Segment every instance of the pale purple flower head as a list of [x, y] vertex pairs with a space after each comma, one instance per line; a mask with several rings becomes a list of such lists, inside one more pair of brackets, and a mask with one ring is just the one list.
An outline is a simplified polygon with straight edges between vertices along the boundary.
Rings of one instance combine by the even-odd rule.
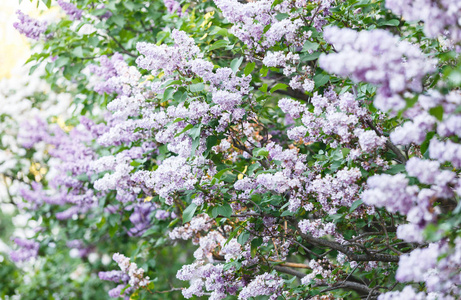
[[70, 20], [80, 20], [82, 15], [83, 11], [77, 8], [74, 4], [61, 0], [57, 0], [57, 1], [59, 5], [69, 17]]
[[29, 259], [37, 257], [39, 248], [39, 243], [35, 241], [31, 240], [16, 238], [15, 237], [14, 242], [14, 243], [19, 246], [19, 249], [10, 253], [11, 260], [15, 262], [21, 262], [28, 261]]
[[25, 14], [19, 10], [15, 13], [17, 13], [19, 20], [19, 22], [15, 22], [13, 25], [15, 29], [17, 29], [20, 33], [25, 35], [27, 37], [33, 39], [38, 40], [41, 34], [42, 34], [46, 31], [47, 27], [47, 23], [36, 20]]

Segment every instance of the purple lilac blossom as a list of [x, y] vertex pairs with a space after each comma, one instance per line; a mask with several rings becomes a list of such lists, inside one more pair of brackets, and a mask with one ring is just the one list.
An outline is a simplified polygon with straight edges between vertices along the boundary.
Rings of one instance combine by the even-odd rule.
[[413, 22], [420, 21], [424, 21], [424, 33], [431, 38], [435, 38], [442, 35], [447, 36], [456, 42], [461, 41], [461, 27], [459, 21], [459, 17], [461, 14], [461, 2], [454, 0], [433, 1], [431, 0], [386, 0], [386, 8], [390, 9], [394, 13], [401, 16], [408, 21]]
[[411, 286], [407, 286], [401, 291], [395, 291], [389, 292], [382, 294], [378, 297], [378, 300], [427, 300], [430, 298], [427, 298], [425, 293], [423, 292], [415, 292], [415, 291]]
[[242, 289], [237, 299], [248, 299], [252, 297], [262, 296], [267, 295], [265, 296], [270, 296], [269, 299], [274, 300], [281, 294], [281, 288], [284, 283], [283, 279], [276, 275], [268, 273], [264, 273], [264, 274], [256, 276], [249, 284]]
[[14, 238], [14, 242], [18, 247], [19, 245], [19, 249], [11, 252], [10, 255], [12, 261], [17, 262], [22, 262], [27, 261], [38, 256], [39, 244], [38, 242], [31, 240], [23, 239], [19, 238]]
[[363, 81], [378, 85], [377, 95], [374, 103], [376, 107], [382, 110], [395, 112], [404, 108], [406, 104], [399, 94], [407, 91], [422, 92], [422, 80], [425, 75], [435, 70], [433, 61], [427, 58], [417, 46], [405, 41], [400, 41], [398, 37], [384, 30], [362, 31], [358, 32], [354, 30], [345, 28], [329, 27], [324, 30], [324, 39], [333, 44], [337, 52], [328, 54], [322, 54], [319, 59], [320, 66], [330, 72], [344, 77], [348, 76], [353, 80], [357, 82]]
[[431, 158], [436, 160], [441, 163], [449, 162], [456, 168], [461, 168], [461, 145], [453, 142], [449, 140], [445, 141], [438, 141], [435, 137], [430, 141], [429, 148], [429, 154]]
[[308, 233], [312, 235], [313, 237], [317, 238], [322, 237], [326, 235], [334, 235], [336, 232], [336, 226], [334, 223], [328, 222], [324, 222], [320, 219], [315, 219], [317, 220], [303, 220], [299, 222], [299, 227], [302, 233], [306, 234]]
[[131, 236], [141, 236], [152, 224], [152, 213], [155, 208], [152, 203], [146, 202], [145, 203], [137, 204], [134, 208], [132, 213], [129, 218], [129, 219], [134, 226], [127, 232]]
[[406, 215], [413, 206], [413, 204], [416, 200], [416, 195], [419, 190], [417, 186], [409, 186], [409, 181], [404, 174], [391, 175], [385, 174], [371, 176], [367, 181], [369, 189], [363, 192], [361, 196], [364, 203], [378, 207], [385, 207], [390, 212], [400, 212]]
[[138, 268], [136, 263], [132, 263], [129, 258], [125, 257], [123, 254], [115, 253], [113, 256], [113, 260], [118, 264], [123, 273], [127, 274], [129, 277], [129, 282], [130, 286], [136, 289], [147, 286], [149, 283], [149, 277], [143, 275], [145, 271], [141, 268]]
[[67, 2], [66, 2], [63, 0], [57, 0], [57, 2], [59, 5], [69, 17], [70, 20], [80, 20], [82, 15], [83, 11], [77, 8], [74, 4]]
[[182, 11], [181, 6], [178, 1], [172, 0], [163, 0], [164, 4], [166, 7], [169, 14], [172, 14], [177, 13], [179, 17], [180, 16], [182, 15]]
[[454, 242], [454, 247], [449, 248], [446, 241], [440, 241], [436, 243], [431, 243], [427, 248], [415, 249], [411, 253], [402, 255], [400, 258], [399, 267], [396, 274], [396, 279], [401, 282], [425, 282], [427, 291], [431, 293], [439, 293], [447, 295], [449, 299], [453, 299], [448, 295], [459, 296], [461, 292], [461, 278], [458, 273], [461, 267], [461, 262], [459, 258], [461, 257], [461, 238], [457, 238]]
[[123, 272], [122, 271], [112, 270], [113, 271], [100, 272], [99, 271], [98, 276], [101, 280], [112, 281], [118, 283], [121, 281], [126, 282], [128, 282], [129, 278], [129, 276]]
[[47, 23], [36, 20], [25, 14], [19, 10], [15, 13], [18, 15], [19, 20], [20, 21], [13, 24], [14, 28], [18, 30], [21, 34], [23, 34], [27, 37], [33, 39], [38, 40], [41, 34], [42, 34], [46, 31], [47, 27]]

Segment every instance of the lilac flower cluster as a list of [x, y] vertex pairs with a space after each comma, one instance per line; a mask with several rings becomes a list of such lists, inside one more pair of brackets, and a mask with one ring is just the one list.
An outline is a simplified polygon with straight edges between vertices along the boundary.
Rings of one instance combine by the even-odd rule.
[[430, 143], [429, 148], [429, 153], [431, 158], [435, 159], [441, 163], [449, 162], [456, 168], [461, 168], [461, 145], [457, 143], [452, 142], [451, 140], [443, 141], [438, 141], [437, 139], [433, 138]]
[[[461, 93], [458, 91], [452, 91], [446, 95], [442, 95], [438, 92], [430, 89], [427, 94], [419, 96], [418, 103], [404, 114], [409, 120], [400, 127], [396, 128], [390, 135], [391, 140], [396, 144], [405, 145], [412, 143], [420, 145], [425, 141], [427, 133], [434, 130], [437, 126], [437, 133], [442, 137], [448, 137], [461, 134], [460, 116], [455, 107], [461, 103]], [[437, 120], [434, 116], [430, 114], [430, 110], [437, 107], [442, 107], [444, 112], [442, 120]], [[436, 136], [432, 139], [436, 144]]]
[[461, 42], [461, 26], [459, 21], [459, 17], [461, 13], [461, 2], [454, 0], [448, 0], [437, 2], [429, 0], [388, 0], [386, 3], [386, 8], [390, 9], [394, 13], [401, 16], [409, 21], [424, 21], [424, 33], [431, 38], [435, 38], [442, 35], [446, 35], [455, 42]]
[[101, 280], [111, 281], [114, 282], [119, 283], [120, 281], [127, 282], [128, 282], [130, 276], [122, 271], [113, 270], [111, 271], [103, 272], [99, 272], [98, 275]]
[[177, 1], [173, 0], [163, 0], [164, 4], [166, 7], [169, 14], [172, 14], [177, 13], [179, 17], [180, 16], [182, 15], [182, 9], [180, 5]]
[[174, 29], [171, 34], [171, 36], [175, 42], [174, 46], [161, 45], [159, 46], [143, 42], [139, 42], [136, 47], [141, 54], [137, 59], [136, 62], [139, 67], [156, 72], [163, 70], [164, 74], [168, 76], [175, 70], [183, 71], [188, 62], [194, 58], [200, 58], [200, 49], [195, 44], [194, 40], [188, 36], [185, 32]]
[[83, 182], [74, 177], [81, 175], [86, 176], [90, 173], [90, 163], [95, 156], [95, 151], [85, 144], [92, 138], [91, 133], [82, 128], [72, 128], [69, 133], [66, 132], [57, 125], [48, 127], [47, 124], [40, 120], [30, 120], [35, 122], [26, 122], [19, 133], [19, 137], [25, 147], [30, 147], [35, 146], [40, 143], [45, 143], [49, 146], [47, 150], [50, 156], [60, 162], [54, 165], [50, 164], [55, 175], [48, 179], [50, 190], [44, 190], [41, 183], [36, 183], [32, 184], [32, 190], [26, 187], [20, 192], [28, 201], [36, 206], [44, 202], [49, 204], [67, 207], [64, 211], [59, 212], [55, 215], [59, 220], [63, 220], [71, 218], [79, 213], [85, 213], [97, 203], [97, 196], [93, 190], [84, 186]]
[[[292, 127], [288, 132], [289, 138], [295, 140], [301, 140], [305, 142], [314, 142], [321, 141], [336, 149], [340, 143], [348, 145], [360, 135], [359, 140], [361, 140], [360, 145], [368, 150], [375, 149], [384, 145], [384, 139], [378, 137], [373, 133], [365, 132], [361, 129], [355, 130], [360, 125], [359, 121], [366, 118], [366, 112], [364, 108], [360, 107], [358, 103], [350, 93], [343, 94], [338, 97], [333, 91], [329, 91], [324, 95], [314, 94], [312, 101], [314, 108], [313, 112], [309, 111], [307, 107], [294, 100], [285, 98], [279, 101], [279, 107], [292, 118], [296, 119], [301, 117], [303, 126]], [[341, 111], [336, 108], [339, 107]]]
[[101, 56], [99, 59], [100, 66], [94, 65], [89, 65], [89, 71], [97, 76], [101, 79], [95, 83], [93, 88], [97, 93], [102, 94], [106, 93], [109, 94], [116, 93], [122, 95], [129, 96], [132, 92], [132, 88], [137, 86], [141, 76], [135, 67], [128, 66], [120, 53], [115, 53], [110, 59], [105, 55]]
[[378, 108], [384, 111], [396, 112], [404, 108], [406, 104], [404, 100], [400, 95], [407, 91], [422, 92], [422, 80], [425, 75], [434, 71], [434, 61], [428, 59], [417, 46], [405, 41], [399, 41], [399, 38], [384, 30], [363, 31], [359, 32], [346, 28], [328, 27], [324, 33], [324, 39], [333, 44], [338, 53], [324, 54], [318, 59], [321, 67], [330, 72], [344, 77], [348, 76], [356, 82], [362, 81], [371, 83], [379, 86], [374, 104]]
[[113, 270], [113, 271], [100, 272], [99, 271], [98, 276], [101, 280], [110, 281], [117, 283], [119, 284], [114, 288], [108, 291], [108, 293], [109, 297], [113, 298], [117, 298], [123, 296], [130, 295], [135, 289], [131, 287], [126, 288], [129, 280], [130, 280], [130, 276], [124, 272], [122, 271]]
[[296, 75], [292, 77], [289, 83], [290, 87], [295, 90], [299, 90], [308, 92], [312, 92], [314, 90], [315, 86], [315, 82], [311, 79], [312, 75], [312, 71], [310, 67], [306, 65], [305, 65], [301, 68], [304, 73], [303, 75]]
[[414, 282], [424, 282], [428, 293], [435, 293], [447, 296], [445, 299], [456, 299], [450, 297], [457, 296], [461, 293], [461, 280], [459, 276], [459, 271], [461, 264], [459, 258], [461, 254], [461, 239], [457, 238], [454, 242], [454, 248], [449, 248], [445, 240], [437, 243], [430, 244], [427, 248], [413, 250], [412, 252], [401, 256], [398, 269], [396, 275], [397, 280], [403, 282], [413, 281]]
[[167, 204], [171, 205], [173, 202], [173, 195], [175, 191], [192, 189], [197, 180], [195, 174], [191, 171], [191, 167], [186, 163], [186, 159], [179, 156], [175, 156], [164, 160], [157, 170], [151, 172], [147, 171], [137, 172], [133, 175], [133, 180], [145, 187], [146, 190], [151, 190], [165, 199]]
[[39, 244], [38, 242], [31, 240], [23, 239], [19, 238], [15, 238], [14, 241], [15, 244], [20, 247], [19, 249], [11, 252], [10, 255], [12, 261], [17, 262], [22, 262], [27, 261], [38, 256]]
[[23, 34], [27, 37], [33, 39], [38, 40], [42, 34], [46, 31], [47, 27], [47, 23], [36, 20], [25, 14], [19, 10], [15, 13], [18, 15], [19, 20], [20, 21], [13, 24], [14, 28], [18, 30], [21, 34]]
[[180, 227], [175, 227], [169, 234], [170, 239], [179, 239], [188, 240], [194, 237], [193, 242], [197, 245], [199, 241], [196, 236], [199, 232], [203, 231], [205, 232], [211, 229], [213, 225], [211, 218], [207, 214], [203, 214], [194, 217], [190, 222]]
[[311, 234], [314, 238], [322, 237], [326, 235], [335, 235], [336, 231], [336, 226], [334, 223], [328, 222], [324, 222], [320, 219], [317, 219], [312, 221], [310, 220], [304, 220], [300, 221], [298, 225], [302, 233], [307, 234], [307, 233]]
[[124, 256], [123, 254], [115, 253], [113, 256], [113, 260], [118, 264], [120, 268], [123, 273], [128, 275], [129, 279], [128, 284], [135, 289], [140, 289], [138, 288], [146, 287], [149, 283], [149, 277], [144, 276], [144, 270], [138, 267], [136, 263], [130, 262], [130, 259]]
[[376, 175], [369, 178], [367, 182], [369, 189], [362, 193], [362, 198], [364, 203], [378, 207], [384, 207], [391, 212], [399, 212], [407, 216], [408, 224], [402, 224], [397, 227], [397, 236], [400, 238], [410, 242], [423, 242], [422, 232], [426, 225], [435, 221], [440, 211], [432, 207], [434, 203], [435, 199], [449, 199], [455, 196], [455, 192], [452, 187], [460, 184], [454, 172], [447, 170], [442, 170], [439, 163], [435, 161], [421, 159], [414, 157], [406, 162], [406, 169], [409, 176], [415, 177], [422, 183], [431, 187], [422, 189], [415, 185], [409, 185], [409, 179], [404, 174], [390, 175], [386, 174]]
[[[303, 10], [306, 6], [306, 1], [283, 1], [274, 6], [271, 1], [264, 0], [260, 1], [245, 3], [241, 3], [236, 0], [215, 0], [215, 3], [222, 12], [225, 18], [233, 24], [230, 32], [244, 42], [248, 47], [257, 52], [261, 52], [273, 46], [283, 39], [290, 45], [301, 46], [311, 35], [312, 31], [301, 31], [302, 27], [308, 22], [314, 26], [319, 32], [326, 23], [324, 18], [330, 14], [330, 8], [333, 1], [312, 1], [314, 7], [310, 10]], [[280, 20], [275, 17], [280, 13], [287, 14], [288, 17]]]
[[77, 8], [74, 4], [67, 2], [66, 2], [63, 0], [57, 0], [57, 2], [59, 5], [65, 12], [69, 17], [70, 20], [80, 20], [82, 15], [83, 11]]
[[152, 214], [154, 210], [154, 207], [152, 203], [141, 203], [136, 205], [135, 205], [133, 209], [133, 213], [130, 215], [129, 219], [134, 226], [134, 227], [129, 230], [128, 233], [131, 236], [141, 236], [147, 229], [151, 227], [152, 223]]
[[286, 54], [285, 53], [281, 51], [276, 51], [278, 52], [267, 52], [263, 60], [263, 64], [269, 67], [284, 67], [283, 71], [284, 75], [288, 76], [292, 74], [292, 73], [296, 71], [296, 68], [291, 65], [296, 65], [299, 61], [299, 56], [300, 55], [289, 52]]
[[190, 287], [182, 290], [183, 296], [188, 299], [193, 297], [194, 295], [199, 297], [204, 295], [204, 288], [211, 292], [210, 299], [223, 299], [230, 295], [234, 295], [242, 284], [241, 280], [236, 277], [231, 270], [223, 271], [223, 264], [205, 264], [201, 261], [188, 265], [184, 265], [178, 272], [176, 276], [179, 280], [190, 281]]
[[276, 275], [268, 273], [264, 273], [264, 274], [256, 276], [248, 285], [243, 288], [239, 294], [238, 299], [248, 299], [252, 297], [263, 296], [270, 296], [269, 299], [274, 300], [278, 298], [281, 293], [281, 289], [284, 283], [283, 279]]
[[337, 172], [335, 178], [329, 174], [323, 177], [319, 175], [312, 182], [308, 189], [308, 191], [312, 193], [312, 195], [316, 195], [316, 199], [321, 205], [322, 209], [329, 214], [335, 214], [338, 208], [342, 206], [350, 207], [358, 198], [358, 192], [362, 186], [357, 183], [362, 176], [359, 168], [350, 168], [352, 169], [345, 168]]
[[417, 300], [438, 299], [442, 299], [440, 298], [427, 298], [425, 293], [423, 292], [416, 292], [411, 286], [407, 286], [401, 291], [395, 291], [389, 292], [382, 294], [378, 297], [378, 300], [401, 300], [408, 299]]
[[312, 272], [301, 279], [301, 283], [304, 285], [308, 285], [313, 281], [317, 284], [324, 284], [326, 283], [326, 279], [331, 277], [332, 273], [331, 269], [325, 266], [329, 264], [328, 260], [325, 259], [321, 260], [316, 260], [312, 259], [309, 263], [309, 266], [312, 271]]
[[413, 206], [417, 198], [417, 194], [419, 190], [417, 186], [409, 186], [409, 181], [404, 174], [391, 175], [385, 174], [371, 176], [367, 181], [368, 187], [369, 189], [363, 192], [361, 196], [364, 203], [378, 207], [385, 207], [390, 212], [399, 212], [406, 215]]

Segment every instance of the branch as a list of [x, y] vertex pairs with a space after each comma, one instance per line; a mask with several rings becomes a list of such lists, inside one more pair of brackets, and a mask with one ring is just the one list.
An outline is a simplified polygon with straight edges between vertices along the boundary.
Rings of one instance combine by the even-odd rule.
[[129, 51], [116, 39], [110, 35], [108, 35], [122, 50], [122, 52], [132, 57], [137, 58], [137, 55], [134, 54]]
[[[342, 282], [336, 283], [318, 292], [322, 293], [339, 289], [346, 289], [353, 290], [364, 296], [372, 297], [372, 299], [375, 299], [380, 293], [373, 288], [373, 289], [370, 288], [364, 284], [359, 283], [350, 281], [346, 281]], [[317, 285], [319, 286], [326, 285], [324, 284], [320, 284], [322, 285]]]
[[[401, 163], [405, 163], [407, 160], [398, 147], [393, 144], [388, 137], [387, 139], [386, 137], [386, 146], [393, 151], [396, 155], [398, 159]], [[367, 125], [370, 126], [371, 129], [375, 131], [378, 136], [382, 136], [382, 134], [374, 125], [370, 120], [366, 120]]]
[[287, 90], [277, 90], [273, 93], [276, 93], [289, 96], [295, 98], [302, 100], [308, 103], [310, 102], [310, 97], [303, 92], [296, 90], [290, 89], [292, 88], [287, 88]]
[[373, 253], [361, 254], [357, 254], [353, 253], [350, 249], [336, 242], [330, 241], [320, 238], [315, 238], [309, 235], [302, 233], [297, 224], [295, 224], [296, 229], [297, 228], [300, 235], [305, 241], [310, 243], [314, 245], [326, 247], [336, 250], [345, 254], [350, 260], [359, 262], [362, 261], [371, 261], [394, 262], [398, 262], [400, 257], [396, 255], [384, 254], [377, 254]]
[[284, 267], [279, 265], [273, 265], [272, 267], [276, 270], [283, 273], [295, 276], [299, 278], [300, 279], [305, 277], [307, 275], [303, 273], [289, 268], [288, 267]]
[[341, 288], [345, 288], [349, 289], [354, 290], [361, 293], [371, 295], [377, 295], [380, 293], [376, 291], [375, 291], [367, 286], [363, 284], [357, 283], [358, 282], [344, 281], [346, 282], [341, 282], [333, 285], [332, 287]]
[[289, 267], [294, 268], [311, 269], [310, 266], [304, 264], [291, 262], [283, 262], [279, 260], [276, 260], [270, 259], [268, 260], [274, 262], [279, 263], [277, 266]]

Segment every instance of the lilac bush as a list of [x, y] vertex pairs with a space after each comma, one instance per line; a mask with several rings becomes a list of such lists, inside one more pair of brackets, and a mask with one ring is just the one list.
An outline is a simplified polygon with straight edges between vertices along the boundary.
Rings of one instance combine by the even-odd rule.
[[[455, 1], [313, 1], [263, 0], [244, 2], [234, 0], [196, 1], [106, 1], [103, 5], [86, 0], [57, 1], [66, 14], [63, 20], [46, 26], [20, 15], [19, 32], [36, 39], [45, 34], [30, 62], [45, 65], [45, 78], [54, 91], [72, 94], [73, 113], [64, 120], [38, 118], [24, 120], [16, 137], [25, 152], [17, 155], [34, 163], [34, 154], [41, 153], [42, 169], [17, 172], [10, 178], [22, 187], [11, 196], [20, 213], [31, 216], [34, 239], [17, 241], [9, 257], [21, 267], [28, 259], [52, 278], [59, 276], [55, 261], [69, 271], [68, 287], [53, 293], [65, 297], [145, 299], [174, 299], [204, 297], [216, 299], [460, 299], [460, 220], [461, 113], [460, 20], [461, 6]], [[86, 289], [73, 283], [71, 276], [83, 273]], [[25, 283], [16, 283], [16, 295], [31, 288]]]

